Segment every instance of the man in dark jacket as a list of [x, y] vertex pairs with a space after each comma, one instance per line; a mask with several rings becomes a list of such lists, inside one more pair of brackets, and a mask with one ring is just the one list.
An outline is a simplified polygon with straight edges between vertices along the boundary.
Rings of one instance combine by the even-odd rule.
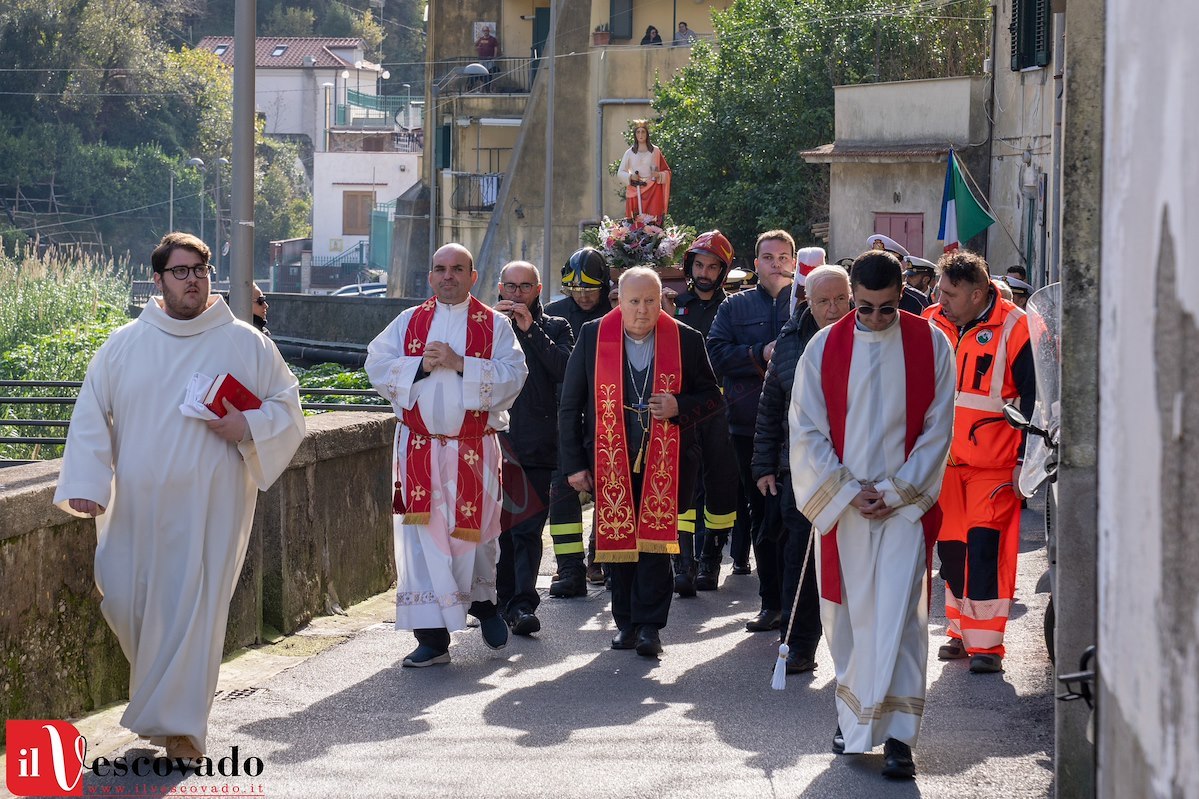
[[500, 556], [497, 571], [498, 607], [516, 635], [529, 635], [540, 630], [541, 624], [535, 613], [540, 600], [535, 588], [543, 550], [542, 533], [549, 511], [551, 475], [557, 464], [557, 394], [573, 344], [573, 337], [567, 320], [545, 314], [540, 306], [541, 278], [535, 265], [522, 261], [511, 261], [501, 270], [499, 288], [500, 300], [494, 308], [510, 318], [515, 336], [524, 353], [530, 374], [510, 411], [510, 427], [501, 436], [504, 500], [501, 516]]
[[620, 277], [619, 308], [598, 321], [585, 325], [569, 361], [560, 404], [560, 468], [577, 490], [594, 492], [597, 508], [597, 559], [609, 565], [612, 582], [612, 612], [618, 631], [611, 644], [614, 649], [635, 649], [641, 656], [654, 657], [662, 652], [659, 630], [666, 626], [672, 594], [670, 554], [677, 554], [677, 512], [693, 496], [700, 444], [695, 432], [705, 416], [721, 411], [721, 399], [701, 335], [661, 311], [661, 280], [652, 269], [633, 266]]
[[755, 265], [759, 279], [758, 286], [731, 296], [720, 306], [708, 337], [708, 347], [714, 370], [722, 376], [732, 442], [740, 473], [740, 483], [749, 506], [749, 531], [757, 564], [761, 610], [745, 627], [751, 633], [779, 628], [782, 610], [780, 589], [779, 524], [767, 524], [763, 497], [751, 475], [751, 460], [758, 402], [764, 377], [774, 352], [776, 338], [789, 317], [788, 311], [795, 266], [795, 246], [793, 238], [786, 231], [772, 230], [761, 234], [757, 239]]
[[[738, 479], [735, 462], [727, 456], [730, 446], [727, 417], [722, 413], [710, 415], [699, 431], [705, 479], [697, 487], [693, 503], [679, 517], [680, 554], [675, 558], [675, 591], [682, 597], [694, 596], [697, 590], [717, 590], [722, 551], [735, 521], [739, 494], [737, 487]], [[698, 235], [683, 258], [683, 270], [689, 289], [674, 299], [675, 319], [699, 331], [706, 339], [719, 306], [727, 297], [724, 286], [734, 255], [732, 245], [718, 229]], [[705, 490], [705, 484], [717, 489], [710, 497]]]
[[[809, 671], [815, 667], [815, 652], [822, 633], [814, 554], [810, 558], [801, 589], [799, 585], [805, 552], [812, 534], [812, 525], [797, 508], [790, 474], [788, 414], [796, 366], [808, 343], [818, 330], [835, 322], [849, 312], [851, 295], [849, 276], [841, 266], [826, 265], [815, 268], [806, 278], [807, 302], [799, 306], [780, 334], [765, 379], [759, 403], [751, 471], [771, 515], [771, 505], [785, 528], [783, 563], [781, 633], [789, 647], [786, 669], [789, 674]], [[787, 629], [797, 590], [799, 597], [794, 624], [788, 637]]]
[[[562, 473], [556, 472], [551, 483], [550, 496], [550, 527], [557, 567], [557, 573], [549, 588], [550, 597], [586, 596], [588, 581], [603, 585], [604, 576], [601, 568], [594, 561], [594, 538], [591, 539], [591, 563], [585, 566], [582, 533], [582, 510], [579, 495], [568, 483]], [[546, 306], [545, 311], [549, 315], [565, 318], [569, 323], [573, 337], [577, 342], [583, 324], [602, 317], [613, 308], [609, 296], [611, 288], [610, 270], [602, 254], [594, 248], [582, 248], [571, 255], [562, 269], [562, 290], [568, 296]]]

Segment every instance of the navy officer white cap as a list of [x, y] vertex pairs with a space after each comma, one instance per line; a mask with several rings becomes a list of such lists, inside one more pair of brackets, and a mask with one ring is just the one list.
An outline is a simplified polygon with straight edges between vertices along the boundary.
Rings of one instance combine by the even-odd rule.
[[907, 249], [893, 239], [883, 234], [876, 233], [868, 237], [866, 244], [867, 249], [881, 249], [889, 251], [898, 255], [901, 259], [909, 257], [909, 253]]

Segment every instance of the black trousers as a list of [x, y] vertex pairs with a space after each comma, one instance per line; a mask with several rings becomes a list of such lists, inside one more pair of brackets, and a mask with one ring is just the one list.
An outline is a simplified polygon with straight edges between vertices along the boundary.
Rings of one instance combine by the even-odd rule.
[[[811, 523], [797, 508], [789, 471], [778, 475], [778, 504], [785, 535], [783, 551], [782, 610], [781, 636], [785, 636], [809, 541], [814, 534]], [[807, 655], [814, 654], [822, 633], [816, 570], [816, 560], [814, 550], [809, 556], [797, 607], [794, 627], [786, 642], [792, 650]]]
[[731, 438], [738, 463], [741, 485], [749, 506], [749, 523], [748, 532], [756, 561], [759, 580], [759, 593], [762, 610], [777, 611], [782, 609], [781, 592], [781, 521], [778, 513], [767, 515], [766, 499], [758, 489], [751, 471], [753, 437], [734, 434]]
[[549, 514], [549, 499], [552, 468], [524, 468], [506, 460], [503, 465], [504, 500], [501, 515], [500, 553], [497, 569], [497, 593], [499, 611], [507, 615], [521, 608], [534, 613], [541, 600], [535, 588], [543, 551], [542, 533]]
[[673, 592], [673, 576], [670, 556], [666, 554], [640, 553], [636, 563], [612, 563], [606, 564], [612, 583], [612, 612], [618, 629], [625, 630], [641, 626], [651, 626], [662, 630], [666, 625]]

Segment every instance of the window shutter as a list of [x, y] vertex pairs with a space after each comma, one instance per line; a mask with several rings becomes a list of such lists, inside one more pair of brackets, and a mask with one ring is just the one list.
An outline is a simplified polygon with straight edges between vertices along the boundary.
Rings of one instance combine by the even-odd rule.
[[1020, 61], [1020, 51], [1021, 29], [1020, 25], [1021, 11], [1021, 4], [1024, 0], [1012, 0], [1011, 15], [1009, 26], [1010, 40], [1011, 70], [1018, 71], [1022, 68]]
[[1052, 12], [1050, 0], [1036, 0], [1035, 21], [1035, 47], [1034, 62], [1036, 66], [1047, 66], [1051, 61], [1052, 21]]

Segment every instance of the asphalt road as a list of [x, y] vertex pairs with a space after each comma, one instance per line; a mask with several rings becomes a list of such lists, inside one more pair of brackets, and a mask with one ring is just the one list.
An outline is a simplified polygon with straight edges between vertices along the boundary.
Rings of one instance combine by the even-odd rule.
[[[674, 601], [660, 662], [607, 649], [612, 630], [605, 591], [570, 600], [545, 598], [539, 611], [544, 631], [495, 653], [485, 647], [476, 628], [454, 634], [451, 665], [418, 670], [399, 667], [414, 639], [391, 629], [392, 603], [385, 594], [351, 610], [350, 616], [318, 620], [302, 633], [227, 662], [211, 720], [208, 755], [260, 759], [262, 771], [257, 777], [85, 777], [85, 795], [246, 795], [254, 797], [949, 797], [1043, 797], [1052, 795], [1053, 727], [1050, 667], [1041, 635], [1046, 596], [1034, 590], [1046, 563], [1038, 511], [1025, 511], [1017, 602], [1008, 631], [1004, 674], [971, 675], [965, 661], [939, 663], [934, 655], [945, 634], [941, 581], [934, 580], [926, 713], [915, 757], [919, 774], [914, 782], [890, 782], [881, 778], [882, 753], [836, 757], [829, 749], [834, 726], [832, 663], [822, 643], [816, 673], [789, 677], [785, 692], [768, 687], [778, 644], [773, 633], [745, 633], [743, 622], [757, 611], [757, 577], [722, 574], [722, 590]], [[159, 753], [116, 727], [119, 707], [78, 722], [91, 742], [88, 757]], [[552, 557], [547, 550], [542, 572], [551, 572]]]

